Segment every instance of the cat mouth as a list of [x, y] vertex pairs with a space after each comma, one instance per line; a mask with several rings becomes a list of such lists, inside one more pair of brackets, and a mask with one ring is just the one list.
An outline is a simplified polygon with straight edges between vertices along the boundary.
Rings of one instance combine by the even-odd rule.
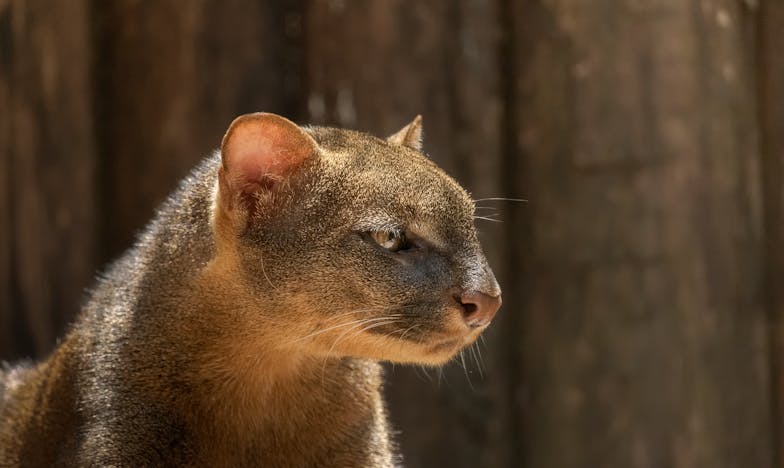
[[400, 342], [406, 350], [404, 359], [389, 359], [393, 361], [406, 362], [415, 362], [436, 365], [440, 365], [446, 362], [463, 348], [475, 342], [479, 335], [485, 330], [486, 326], [469, 328], [464, 322], [460, 313], [451, 313], [446, 318], [436, 321], [428, 322], [420, 321], [413, 323], [379, 325], [367, 330], [368, 334], [379, 336]]

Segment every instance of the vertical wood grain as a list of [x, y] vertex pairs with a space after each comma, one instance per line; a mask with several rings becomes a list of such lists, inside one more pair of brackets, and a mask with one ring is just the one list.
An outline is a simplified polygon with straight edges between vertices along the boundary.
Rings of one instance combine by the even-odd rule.
[[774, 448], [773, 458], [775, 467], [784, 468], [784, 288], [784, 192], [783, 185], [784, 181], [784, 60], [781, 49], [781, 40], [784, 29], [784, 3], [772, 1], [760, 2], [756, 17], [758, 55], [757, 55], [758, 99], [765, 209], [765, 248], [766, 294], [769, 317], [769, 330], [771, 365], [772, 420]]
[[90, 96], [92, 51], [89, 34], [89, 2], [80, 0], [67, 3], [16, 0], [0, 2], [0, 51], [2, 55], [0, 73], [0, 97], [3, 101], [2, 144], [3, 148], [1, 209], [3, 238], [0, 259], [2, 263], [2, 322], [4, 329], [0, 352], [4, 355], [40, 355], [53, 348], [56, 338], [76, 313], [94, 269], [95, 225], [93, 178], [95, 167], [93, 121]]
[[106, 257], [113, 257], [130, 245], [134, 235], [152, 217], [154, 209], [196, 163], [218, 147], [223, 133], [233, 118], [240, 114], [255, 111], [266, 111], [290, 115], [298, 111], [297, 97], [300, 93], [299, 48], [297, 43], [301, 28], [298, 2], [213, 2], [201, 0], [185, 3], [173, 0], [155, 1], [120, 0], [96, 3], [99, 13], [98, 34], [102, 45], [99, 60], [101, 147], [104, 158], [101, 189], [103, 200], [103, 231], [107, 240]]
[[525, 384], [518, 410], [525, 427], [525, 466], [682, 467], [770, 466], [771, 440], [765, 316], [761, 296], [761, 202], [752, 77], [744, 56], [740, 3], [727, 1], [600, 2], [532, 0], [515, 4], [518, 140], [530, 172], [522, 179], [531, 183], [531, 257], [516, 259], [531, 270], [526, 312], [519, 331]]
[[[13, 289], [12, 281], [13, 275], [11, 253], [12, 232], [11, 206], [12, 194], [10, 182], [11, 178], [10, 168], [12, 149], [11, 129], [13, 118], [9, 111], [0, 112], [0, 359], [15, 356], [21, 346], [14, 341], [13, 320], [20, 312], [13, 310], [11, 296]], [[10, 73], [12, 58], [11, 6], [9, 1], [0, 2], [0, 109], [10, 109], [11, 91]]]

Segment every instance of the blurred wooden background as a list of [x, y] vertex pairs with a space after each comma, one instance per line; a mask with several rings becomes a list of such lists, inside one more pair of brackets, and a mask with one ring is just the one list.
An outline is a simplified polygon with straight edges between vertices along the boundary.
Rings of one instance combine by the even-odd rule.
[[480, 223], [484, 243], [504, 289], [504, 307], [485, 339], [482, 371], [471, 359], [438, 372], [399, 367], [389, 370], [388, 400], [408, 467], [784, 467], [784, 203], [784, 3], [779, 0], [604, 0], [288, 0], [273, 2], [183, 0], [0, 0], [0, 359], [47, 354], [76, 313], [97, 271], [130, 244], [160, 201], [199, 159], [216, 147], [226, 126], [236, 114], [260, 110], [281, 113], [300, 123], [334, 124], [386, 135], [420, 113], [424, 115], [427, 153], [470, 189], [475, 197], [527, 198], [529, 203], [482, 202], [497, 209], [504, 223]]

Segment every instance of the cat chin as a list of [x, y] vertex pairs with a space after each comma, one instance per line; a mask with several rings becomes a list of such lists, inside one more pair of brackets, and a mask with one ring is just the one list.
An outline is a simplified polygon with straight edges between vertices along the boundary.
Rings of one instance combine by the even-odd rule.
[[412, 345], [405, 343], [403, 347], [388, 351], [381, 356], [376, 356], [375, 359], [402, 364], [413, 364], [431, 366], [436, 367], [444, 365], [454, 358], [459, 352], [474, 341], [465, 337], [457, 337], [449, 339], [428, 343], [423, 343]]
[[455, 339], [433, 345], [428, 349], [428, 353], [425, 360], [419, 363], [437, 366], [443, 365], [447, 363], [457, 356], [465, 347], [473, 343], [473, 340]]
[[327, 354], [334, 356], [345, 356], [404, 364], [412, 364], [434, 366], [440, 366], [447, 363], [457, 355], [461, 350], [475, 342], [482, 330], [477, 329], [472, 331], [456, 330], [449, 333], [441, 332], [434, 336], [422, 337], [416, 341], [398, 339], [388, 335], [380, 336], [364, 333], [341, 342], [336, 346], [328, 344], [335, 342], [330, 337], [325, 340], [325, 345], [329, 346]]
[[392, 361], [404, 364], [412, 364], [429, 366], [434, 367], [440, 367], [450, 362], [454, 357], [458, 355], [459, 351], [463, 349], [465, 345], [461, 343], [444, 343], [437, 348], [430, 351], [430, 352], [419, 354], [412, 356], [408, 359], [399, 361]]

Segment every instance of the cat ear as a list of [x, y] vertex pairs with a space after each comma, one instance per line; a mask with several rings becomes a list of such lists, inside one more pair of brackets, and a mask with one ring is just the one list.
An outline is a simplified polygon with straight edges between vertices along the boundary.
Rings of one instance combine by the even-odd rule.
[[388, 137], [387, 140], [390, 144], [401, 146], [407, 146], [418, 151], [422, 151], [422, 119], [421, 115], [417, 115], [411, 122], [396, 133]]
[[233, 121], [223, 138], [221, 147], [222, 163], [221, 172], [230, 189], [246, 192], [255, 192], [272, 189], [275, 185], [282, 181], [305, 161], [316, 153], [317, 145], [313, 138], [292, 122], [278, 115], [267, 113], [254, 113], [240, 116]]

